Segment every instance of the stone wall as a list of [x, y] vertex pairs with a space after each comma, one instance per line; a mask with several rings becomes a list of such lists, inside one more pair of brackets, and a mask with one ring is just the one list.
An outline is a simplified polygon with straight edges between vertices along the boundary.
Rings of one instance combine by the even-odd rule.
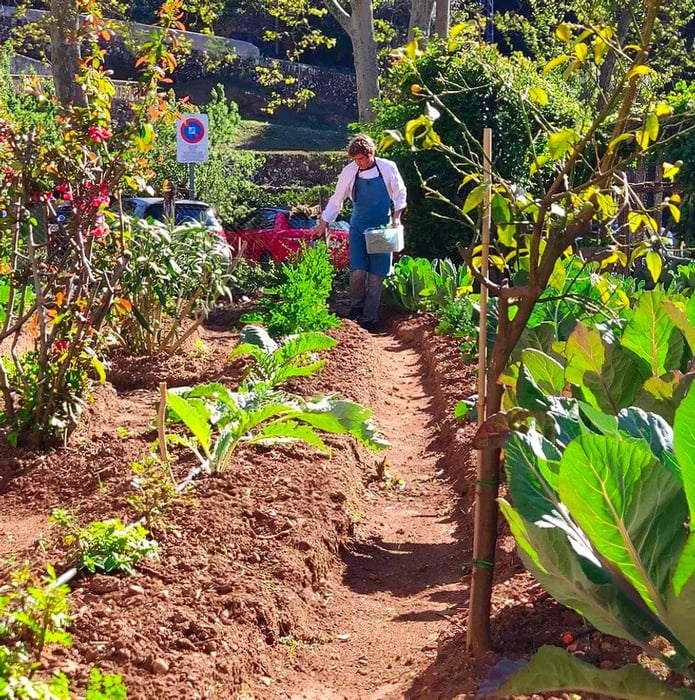
[[318, 152], [311, 153], [301, 152], [258, 152], [265, 160], [264, 165], [257, 170], [253, 178], [256, 184], [279, 188], [294, 186], [311, 187], [317, 185], [323, 186], [332, 191], [341, 170], [348, 162], [347, 157], [344, 153]]

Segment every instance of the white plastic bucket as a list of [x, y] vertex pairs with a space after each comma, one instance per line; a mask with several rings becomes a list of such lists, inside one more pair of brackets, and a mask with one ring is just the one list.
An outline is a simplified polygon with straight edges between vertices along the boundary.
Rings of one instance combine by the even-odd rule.
[[368, 254], [374, 254], [396, 252], [403, 250], [404, 246], [404, 231], [402, 225], [391, 227], [369, 228], [364, 231], [365, 240]]

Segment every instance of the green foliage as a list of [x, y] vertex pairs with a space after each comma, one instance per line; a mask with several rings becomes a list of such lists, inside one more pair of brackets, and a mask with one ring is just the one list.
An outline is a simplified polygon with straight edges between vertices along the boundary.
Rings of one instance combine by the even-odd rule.
[[468, 365], [477, 357], [479, 310], [474, 303], [471, 296], [461, 296], [449, 300], [441, 310], [436, 332], [443, 335], [448, 335], [461, 340], [460, 348], [463, 362]]
[[161, 524], [168, 510], [178, 497], [178, 493], [175, 482], [171, 479], [171, 472], [167, 465], [156, 455], [150, 454], [140, 462], [134, 462], [131, 466], [133, 477], [131, 484], [135, 492], [126, 496], [126, 501], [136, 512], [140, 516], [144, 517], [147, 528], [152, 531], [154, 527]]
[[[52, 363], [46, 365], [37, 351], [30, 351], [22, 354], [18, 363], [8, 365], [7, 380], [10, 385], [16, 387], [13, 405], [6, 404], [6, 411], [0, 411], [0, 420], [6, 429], [6, 439], [15, 447], [20, 437], [29, 438], [38, 442], [58, 435], [64, 443], [76, 425], [89, 397], [89, 382], [86, 364], [91, 364], [103, 378], [104, 370], [100, 362], [87, 345], [79, 356], [70, 355], [68, 341], [59, 341], [54, 344], [51, 354]], [[47, 424], [35, 424], [36, 414], [43, 410], [50, 411], [50, 419]]]
[[132, 354], [175, 353], [206, 319], [212, 305], [221, 296], [231, 296], [226, 285], [233, 273], [228, 246], [224, 240], [200, 224], [185, 224], [171, 228], [155, 222], [131, 220], [125, 235], [132, 257], [121, 278], [121, 296], [113, 310], [113, 321], [124, 347]]
[[116, 675], [102, 673], [96, 666], [90, 671], [89, 678], [89, 684], [86, 691], [85, 700], [126, 700], [127, 696], [127, 691], [120, 676]]
[[284, 338], [282, 344], [278, 345], [261, 326], [247, 326], [241, 330], [241, 343], [230, 353], [230, 358], [249, 355], [253, 361], [246, 374], [245, 386], [253, 387], [259, 384], [274, 388], [286, 383], [297, 377], [310, 376], [320, 371], [325, 364], [325, 360], [318, 359], [315, 353], [334, 347], [338, 342], [323, 333], [310, 332]]
[[[493, 160], [503, 176], [519, 183], [527, 183], [530, 152], [523, 144], [528, 143], [528, 129], [537, 127], [527, 121], [519, 94], [542, 88], [548, 98], [543, 110], [543, 118], [562, 124], [571, 123], [576, 115], [576, 106], [565, 84], [560, 84], [551, 76], [540, 77], [532, 64], [520, 58], [510, 59], [501, 55], [495, 47], [486, 45], [468, 32], [461, 32], [455, 41], [431, 39], [412, 62], [398, 62], [385, 78], [384, 97], [379, 104], [376, 121], [365, 128], [378, 139], [418, 118], [423, 108], [422, 83], [447, 87], [441, 98], [437, 131], [440, 139], [462, 153], [464, 158], [477, 157], [483, 127], [488, 126], [494, 130]], [[474, 230], [440, 196], [429, 197], [421, 185], [422, 181], [461, 207], [471, 187], [461, 188], [462, 171], [451, 167], [448, 156], [435, 149], [414, 151], [406, 144], [394, 143], [388, 150], [388, 157], [395, 159], [408, 187], [408, 210], [405, 221], [408, 231], [408, 239], [416, 254], [429, 258], [457, 256], [455, 242], [470, 242]]]
[[[8, 583], [0, 587], [0, 697], [4, 700], [67, 700], [71, 697], [68, 680], [63, 673], [55, 673], [48, 681], [34, 678], [35, 672], [40, 668], [43, 651], [46, 646], [72, 646], [72, 638], [68, 631], [71, 622], [68, 598], [70, 591], [67, 585], [58, 585], [54, 569], [48, 564], [46, 577], [35, 581], [27, 568], [13, 573]], [[120, 676], [104, 674], [95, 666], [91, 671], [85, 698], [89, 700], [126, 700], [127, 693]]]
[[117, 518], [104, 521], [94, 521], [83, 527], [79, 526], [68, 512], [56, 509], [51, 516], [51, 521], [64, 530], [63, 542], [68, 548], [78, 570], [86, 570], [92, 573], [112, 574], [119, 573], [133, 574], [138, 561], [144, 557], [157, 557], [158, 546], [155, 541], [147, 539], [148, 532], [141, 524], [125, 525]]
[[70, 623], [68, 598], [69, 590], [67, 586], [57, 586], [55, 572], [49, 565], [45, 578], [40, 581], [33, 580], [28, 568], [15, 572], [8, 583], [0, 587], [0, 698], [9, 700], [35, 698], [39, 700], [67, 700], [69, 695], [67, 678], [62, 674], [56, 674], [47, 681], [34, 679], [34, 674], [39, 667], [45, 645], [71, 646], [72, 640], [67, 630]]
[[393, 307], [409, 311], [432, 310], [445, 307], [451, 300], [471, 291], [472, 277], [464, 265], [456, 266], [448, 259], [431, 261], [425, 258], [414, 258], [404, 254], [394, 265], [393, 272], [384, 282], [384, 303]]
[[[616, 416], [607, 415], [585, 403], [567, 399], [552, 401], [550, 415], [558, 429], [553, 438], [539, 432], [535, 423], [525, 418], [507, 441], [505, 464], [513, 506], [502, 500], [502, 509], [518, 543], [523, 561], [554, 598], [579, 611], [600, 631], [628, 639], [681, 674], [695, 660], [692, 599], [695, 569], [692, 528], [695, 499], [695, 464], [694, 455], [695, 393], [690, 392], [675, 413], [674, 428], [657, 415], [632, 407], [620, 410]], [[486, 685], [485, 695], [506, 695], [524, 692], [524, 687], [535, 692], [560, 688], [609, 694], [613, 697], [682, 697], [648, 674], [630, 667], [611, 673], [581, 666], [564, 652], [545, 650], [516, 676]], [[657, 634], [672, 645], [676, 653], [664, 655], [650, 643]], [[547, 673], [531, 674], [542, 662]]]
[[[515, 354], [519, 364], [512, 364], [503, 377], [503, 383], [508, 387], [503, 405], [510, 409], [515, 406], [541, 413], [552, 406], [544, 395], [558, 397], [571, 395], [604, 412], [615, 415], [621, 410], [633, 405], [658, 414], [670, 421], [687, 388], [683, 373], [687, 369], [695, 349], [695, 335], [692, 324], [695, 302], [666, 297], [663, 291], [657, 289], [638, 296], [633, 310], [625, 310], [623, 320], [610, 326], [600, 322], [593, 328], [581, 322], [576, 324], [564, 343], [557, 343], [553, 326], [547, 323], [526, 331]], [[547, 423], [539, 414], [538, 418], [541, 424]], [[558, 378], [548, 382], [550, 376]]]
[[[0, 168], [4, 174], [0, 186], [0, 210], [7, 214], [0, 221], [0, 297], [2, 325], [0, 339], [15, 348], [20, 338], [31, 341], [30, 355], [13, 354], [0, 358], [0, 392], [3, 402], [3, 416], [12, 439], [31, 439], [41, 446], [67, 440], [77, 424], [80, 403], [88, 394], [87, 372], [104, 373], [97, 356], [102, 350], [102, 330], [130, 255], [121, 236], [113, 236], [107, 216], [109, 206], [122, 190], [137, 190], [144, 187], [147, 177], [141, 155], [152, 146], [158, 122], [173, 116], [160, 93], [161, 82], [176, 64], [168, 28], [175, 25], [181, 8], [178, 0], [163, 0], [159, 19], [164, 31], [152, 33], [140, 45], [138, 99], [122, 106], [130, 118], [113, 121], [115, 87], [103, 64], [100, 42], [109, 37], [97, 0], [83, 0], [79, 10], [90, 16], [90, 22], [79, 23], [70, 40], [81, 47], [84, 57], [74, 82], [82, 99], [60, 106], [45, 92], [46, 112], [58, 115], [53, 121], [55, 133], [46, 126], [46, 119], [29, 117], [27, 108], [18, 108], [16, 117], [9, 113], [13, 104], [0, 104]], [[70, 203], [72, 214], [57, 233], [46, 226], [55, 213], [53, 204], [58, 197]], [[31, 85], [27, 99], [39, 99], [38, 116], [44, 102]]]
[[239, 443], [270, 445], [293, 442], [304, 442], [324, 452], [329, 452], [319, 433], [351, 434], [368, 447], [377, 450], [383, 449], [389, 445], [373, 426], [370, 411], [356, 403], [331, 397], [319, 397], [306, 401], [298, 397], [271, 390], [261, 383], [254, 388], [233, 392], [221, 384], [214, 383], [189, 389], [176, 389], [167, 392], [168, 408], [187, 428], [193, 438], [186, 438], [176, 435], [167, 436], [168, 442], [184, 444], [194, 452], [205, 469], [217, 474], [229, 468]]
[[296, 258], [282, 265], [283, 280], [276, 288], [266, 290], [266, 294], [259, 304], [259, 308], [264, 314], [269, 332], [274, 336], [291, 335], [304, 332], [322, 331], [340, 324], [337, 317], [328, 311], [327, 303], [332, 290], [335, 269], [331, 263], [327, 247], [324, 243], [320, 243], [315, 247], [304, 248]]

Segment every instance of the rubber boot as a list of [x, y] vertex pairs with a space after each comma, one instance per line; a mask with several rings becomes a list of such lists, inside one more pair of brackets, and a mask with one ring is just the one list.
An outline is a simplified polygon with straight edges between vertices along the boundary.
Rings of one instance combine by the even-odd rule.
[[373, 330], [376, 326], [378, 320], [383, 281], [385, 277], [369, 273], [367, 276], [366, 289], [366, 294], [364, 307], [364, 311], [361, 318], [361, 325], [369, 330]]
[[367, 287], [366, 288], [368, 274], [366, 270], [357, 269], [350, 271], [349, 285], [350, 303], [350, 311], [347, 318], [356, 319], [362, 315], [365, 306]]

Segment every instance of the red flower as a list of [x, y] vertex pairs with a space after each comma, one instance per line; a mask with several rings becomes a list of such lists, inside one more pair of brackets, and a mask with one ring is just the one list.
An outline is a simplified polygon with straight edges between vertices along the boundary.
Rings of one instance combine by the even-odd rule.
[[67, 182], [62, 182], [54, 187], [54, 196], [58, 197], [64, 201], [72, 201], [72, 194], [70, 190], [69, 186]]
[[53, 346], [53, 354], [58, 355], [63, 353], [67, 351], [69, 347], [69, 342], [65, 340], [61, 340], [55, 342]]
[[112, 136], [112, 132], [108, 128], [99, 126], [91, 126], [88, 130], [89, 136], [94, 142], [100, 143], [106, 140]]

